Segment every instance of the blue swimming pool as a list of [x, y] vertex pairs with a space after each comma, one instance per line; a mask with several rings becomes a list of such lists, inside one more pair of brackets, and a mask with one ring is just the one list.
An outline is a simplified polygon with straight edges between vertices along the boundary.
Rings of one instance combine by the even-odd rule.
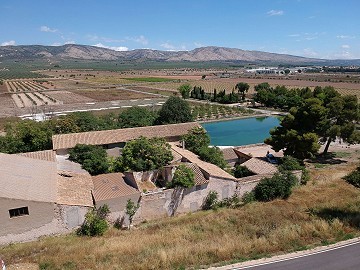
[[252, 118], [240, 119], [234, 120], [213, 122], [207, 123], [202, 124], [202, 125], [208, 133], [211, 139], [211, 145], [222, 146], [237, 146], [258, 143], [262, 143], [264, 139], [270, 136], [269, 131], [273, 128], [279, 125], [280, 121], [278, 117], [254, 117]]

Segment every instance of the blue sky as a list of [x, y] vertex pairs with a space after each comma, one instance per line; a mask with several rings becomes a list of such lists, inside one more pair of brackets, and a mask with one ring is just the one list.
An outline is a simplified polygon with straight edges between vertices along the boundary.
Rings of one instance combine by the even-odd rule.
[[204, 46], [218, 46], [290, 54], [316, 58], [341, 59], [360, 58], [360, 1], [356, 0], [180, 0], [111, 0], [0, 0], [0, 45], [27, 45], [31, 44], [52, 45], [60, 45], [71, 43], [101, 46], [119, 50], [129, 50], [143, 48], [166, 50], [189, 50]]

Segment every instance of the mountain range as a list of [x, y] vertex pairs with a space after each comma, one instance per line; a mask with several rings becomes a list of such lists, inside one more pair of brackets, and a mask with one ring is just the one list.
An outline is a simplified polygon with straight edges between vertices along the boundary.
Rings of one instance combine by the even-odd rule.
[[187, 61], [194, 62], [217, 61], [225, 62], [234, 61], [238, 61], [252, 63], [276, 63], [297, 65], [304, 64], [333, 65], [360, 65], [360, 59], [346, 60], [333, 60], [309, 58], [285, 54], [281, 54], [258, 51], [252, 51], [233, 48], [217, 47], [213, 46], [197, 48], [190, 51], [165, 51], [146, 49], [138, 49], [127, 51], [115, 51], [110, 49], [86, 45], [68, 44], [69, 45], [57, 46], [29, 45], [9, 46], [0, 46], [0, 60], [16, 59], [14, 60], [31, 59], [82, 60], [93, 60], [100, 61], [119, 60], [130, 61], [134, 60], [139, 61], [163, 61], [172, 62]]

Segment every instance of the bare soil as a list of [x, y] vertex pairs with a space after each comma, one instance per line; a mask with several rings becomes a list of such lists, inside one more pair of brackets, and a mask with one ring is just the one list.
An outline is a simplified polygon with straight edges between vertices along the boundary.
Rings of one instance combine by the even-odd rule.
[[141, 99], [148, 98], [152, 98], [156, 97], [154, 95], [135, 92], [119, 89], [104, 89], [100, 90], [76, 90], [71, 92], [77, 94], [99, 101], [103, 101], [120, 100]]
[[80, 103], [94, 102], [95, 100], [91, 98], [71, 92], [67, 91], [50, 91], [45, 94], [59, 101], [62, 101], [64, 105], [65, 104]]

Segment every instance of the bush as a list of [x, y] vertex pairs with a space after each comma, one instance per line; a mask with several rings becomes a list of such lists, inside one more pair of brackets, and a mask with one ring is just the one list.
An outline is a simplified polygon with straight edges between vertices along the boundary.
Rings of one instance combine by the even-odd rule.
[[255, 201], [256, 199], [255, 200], [255, 195], [253, 191], [249, 192], [245, 192], [241, 199], [244, 204], [247, 204]]
[[236, 178], [240, 178], [250, 176], [255, 174], [246, 167], [247, 166], [236, 165], [234, 171], [233, 170], [234, 175]]
[[236, 208], [240, 206], [240, 202], [241, 202], [240, 198], [235, 194], [231, 197], [227, 198], [225, 198], [219, 202], [218, 202], [217, 206], [219, 207]]
[[198, 154], [201, 160], [214, 164], [223, 169], [227, 166], [227, 164], [223, 156], [223, 154], [221, 150], [217, 147], [202, 147], [199, 151], [199, 153]]
[[308, 170], [304, 168], [302, 171], [302, 175], [300, 180], [300, 184], [302, 185], [306, 185], [307, 183], [310, 179], [310, 175]]
[[303, 166], [302, 166], [299, 160], [291, 156], [288, 155], [281, 158], [279, 168], [280, 171], [286, 171], [301, 170], [305, 167]]
[[174, 174], [172, 181], [170, 182], [170, 186], [173, 187], [179, 187], [190, 188], [194, 186], [195, 184], [194, 180], [195, 176], [194, 172], [183, 164], [182, 164], [178, 166]]
[[203, 203], [202, 208], [204, 210], [216, 209], [217, 208], [218, 200], [218, 193], [215, 191], [210, 191], [206, 197]]
[[273, 176], [274, 177], [268, 178], [263, 178], [257, 185], [254, 190], [255, 199], [259, 201], [270, 201], [279, 198], [285, 199], [289, 197], [292, 191], [292, 187], [296, 185], [297, 181], [296, 177], [289, 172], [284, 172], [280, 174], [278, 173]]
[[360, 165], [356, 170], [350, 173], [344, 177], [344, 180], [348, 183], [352, 185], [357, 188], [360, 188]]
[[78, 235], [89, 236], [100, 236], [104, 234], [108, 228], [109, 227], [106, 218], [110, 212], [109, 207], [105, 204], [97, 209], [95, 208], [92, 209], [86, 214], [85, 219], [83, 223], [77, 232]]

